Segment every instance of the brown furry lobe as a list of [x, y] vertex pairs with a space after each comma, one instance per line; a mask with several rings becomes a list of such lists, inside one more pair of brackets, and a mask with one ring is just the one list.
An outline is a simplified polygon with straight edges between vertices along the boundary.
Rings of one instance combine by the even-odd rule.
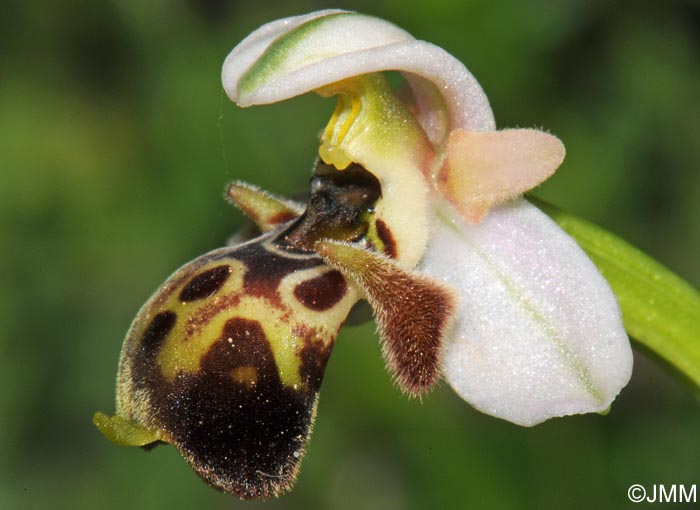
[[402, 269], [385, 256], [346, 244], [324, 241], [317, 244], [316, 249], [325, 261], [363, 289], [375, 313], [382, 342], [382, 350], [388, 369], [401, 389], [411, 396], [418, 396], [429, 390], [438, 378], [439, 360], [443, 337], [453, 315], [455, 307], [453, 294], [441, 285], [423, 276]]

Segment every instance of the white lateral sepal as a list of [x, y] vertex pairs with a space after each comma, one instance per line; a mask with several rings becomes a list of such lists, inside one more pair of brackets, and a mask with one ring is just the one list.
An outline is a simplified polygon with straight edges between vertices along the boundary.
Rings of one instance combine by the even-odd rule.
[[443, 358], [444, 377], [460, 396], [482, 412], [522, 425], [531, 426], [553, 417], [606, 410], [631, 377], [632, 357], [630, 345], [622, 323], [618, 305], [610, 287], [581, 248], [546, 215], [523, 199], [493, 209], [479, 225], [468, 224], [445, 206], [432, 217], [430, 242], [420, 268], [422, 272], [456, 288], [459, 296], [457, 320], [451, 335], [447, 335]]

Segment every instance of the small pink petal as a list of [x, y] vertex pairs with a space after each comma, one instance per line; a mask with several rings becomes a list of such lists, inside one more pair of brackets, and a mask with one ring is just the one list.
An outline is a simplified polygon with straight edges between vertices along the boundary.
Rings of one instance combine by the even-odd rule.
[[491, 207], [518, 196], [541, 183], [553, 174], [564, 159], [565, 149], [561, 141], [553, 135], [534, 129], [509, 129], [500, 131], [478, 132], [459, 130], [453, 131], [449, 136], [446, 162], [437, 177], [439, 189], [468, 222], [478, 223]]

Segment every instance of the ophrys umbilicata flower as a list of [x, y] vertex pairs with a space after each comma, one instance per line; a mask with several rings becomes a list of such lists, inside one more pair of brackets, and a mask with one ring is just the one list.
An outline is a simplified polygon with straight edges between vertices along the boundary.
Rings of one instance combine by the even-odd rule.
[[[122, 444], [146, 445], [159, 440], [175, 444], [207, 483], [245, 498], [265, 497], [286, 491], [294, 481], [312, 423], [321, 380], [336, 334], [354, 303], [365, 298], [374, 309], [388, 367], [400, 387], [410, 395], [422, 395], [442, 375], [460, 396], [481, 411], [523, 425], [533, 425], [552, 417], [605, 410], [631, 376], [632, 356], [615, 298], [603, 278], [573, 240], [520, 195], [550, 176], [565, 157], [562, 143], [552, 135], [533, 129], [497, 130], [485, 93], [465, 67], [444, 51], [380, 19], [342, 11], [323, 11], [266, 24], [242, 41], [225, 60], [222, 77], [227, 95], [241, 106], [275, 102], [310, 91], [339, 97], [337, 107], [323, 134], [307, 206], [274, 197], [246, 184], [233, 183], [228, 195], [264, 232], [260, 238], [206, 254], [177, 271], [142, 308], [126, 339], [120, 363], [116, 417], [96, 416], [96, 423], [108, 437]], [[406, 87], [395, 92], [380, 72], [398, 69], [406, 79]]]

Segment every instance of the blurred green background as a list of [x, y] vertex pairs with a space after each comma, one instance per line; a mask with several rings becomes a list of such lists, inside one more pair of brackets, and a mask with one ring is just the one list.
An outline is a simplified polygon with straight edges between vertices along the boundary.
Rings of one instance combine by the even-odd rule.
[[[176, 267], [221, 244], [243, 219], [223, 201], [224, 183], [241, 178], [281, 194], [303, 192], [317, 145], [316, 136], [335, 104], [315, 96], [248, 110], [238, 109], [221, 93], [219, 69], [228, 51], [251, 30], [272, 19], [332, 6], [319, 1], [34, 1], [4, 0], [0, 17], [0, 356], [0, 509], [164, 508], [335, 509], [546, 509], [633, 508], [626, 495], [630, 484], [700, 484], [700, 405], [683, 383], [638, 352], [634, 376], [607, 416], [577, 416], [526, 429], [482, 415], [463, 403], [443, 384], [421, 403], [403, 398], [384, 371], [373, 324], [343, 330], [326, 373], [315, 431], [295, 491], [277, 501], [244, 503], [205, 487], [171, 446], [147, 452], [110, 445], [90, 423], [94, 410], [113, 411], [114, 376], [122, 338], [140, 305]], [[552, 180], [537, 191], [543, 198], [607, 227], [647, 251], [698, 287], [700, 274], [700, 5], [697, 1], [473, 0], [370, 0], [331, 4], [385, 17], [420, 37], [442, 46], [466, 63], [488, 93], [500, 126], [541, 126], [563, 138], [568, 150], [567, 161]]]

